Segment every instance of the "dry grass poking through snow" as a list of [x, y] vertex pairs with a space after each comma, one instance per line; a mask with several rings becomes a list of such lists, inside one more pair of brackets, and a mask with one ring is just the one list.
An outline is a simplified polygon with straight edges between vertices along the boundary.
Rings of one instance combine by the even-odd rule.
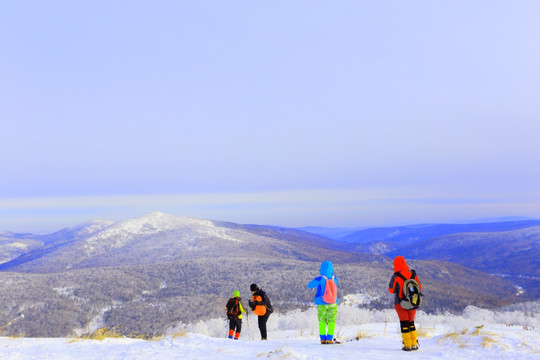
[[482, 324], [481, 326], [477, 326], [471, 331], [467, 328], [463, 328], [461, 332], [453, 332], [446, 334], [438, 339], [438, 343], [441, 345], [448, 342], [452, 342], [456, 344], [461, 348], [466, 348], [477, 347], [479, 342], [483, 348], [489, 349], [495, 346], [499, 346], [503, 350], [508, 346], [503, 344], [499, 340], [500, 334], [484, 330]]

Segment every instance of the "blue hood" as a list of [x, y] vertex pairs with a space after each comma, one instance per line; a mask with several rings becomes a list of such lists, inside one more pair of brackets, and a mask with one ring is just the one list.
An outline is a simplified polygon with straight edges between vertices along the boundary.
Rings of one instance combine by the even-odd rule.
[[321, 263], [320, 272], [320, 274], [328, 278], [331, 278], [333, 275], [333, 266], [332, 262], [328, 261], [325, 261]]

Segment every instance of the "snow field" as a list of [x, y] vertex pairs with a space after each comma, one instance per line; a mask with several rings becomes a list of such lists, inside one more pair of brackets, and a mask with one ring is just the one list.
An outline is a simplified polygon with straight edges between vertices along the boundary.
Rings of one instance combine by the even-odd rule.
[[[177, 359], [255, 359], [259, 358], [276, 359], [361, 359], [394, 360], [398, 358], [433, 359], [540, 359], [540, 348], [539, 313], [527, 314], [520, 312], [496, 312], [469, 307], [460, 315], [429, 315], [419, 312], [416, 321], [420, 340], [420, 351], [410, 352], [401, 352], [401, 338], [397, 316], [393, 310], [372, 311], [340, 305], [336, 335], [345, 343], [338, 345], [319, 345], [316, 312], [314, 308], [307, 311], [296, 311], [285, 314], [272, 314], [268, 322], [269, 341], [260, 341], [256, 318], [252, 315], [244, 320], [242, 335], [239, 341], [226, 339], [227, 325], [226, 319], [214, 319], [171, 329], [171, 335], [149, 341], [123, 338], [108, 338], [104, 340], [19, 338], [0, 337], [0, 360], [64, 359], [120, 359], [127, 360], [158, 359], [162, 360]], [[518, 320], [513, 324], [505, 321], [501, 323], [493, 320]]]

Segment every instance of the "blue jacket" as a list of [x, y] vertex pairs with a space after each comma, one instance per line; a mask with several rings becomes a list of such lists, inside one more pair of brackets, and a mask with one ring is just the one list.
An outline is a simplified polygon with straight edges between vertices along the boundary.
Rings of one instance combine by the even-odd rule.
[[[329, 261], [325, 261], [321, 263], [320, 272], [321, 276], [318, 276], [308, 283], [308, 287], [311, 289], [316, 287], [317, 289], [315, 296], [315, 305], [327, 305], [327, 303], [323, 301], [322, 297], [324, 293], [326, 284], [326, 279], [322, 275], [326, 276], [329, 280], [333, 275], [334, 277], [334, 280], [337, 286], [338, 284], [338, 279], [334, 275], [333, 270], [333, 264]], [[338, 303], [338, 297], [335, 302]]]

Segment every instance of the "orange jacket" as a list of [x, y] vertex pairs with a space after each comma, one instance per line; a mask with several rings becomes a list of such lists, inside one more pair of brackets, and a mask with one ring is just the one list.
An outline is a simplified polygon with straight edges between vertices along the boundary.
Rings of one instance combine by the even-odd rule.
[[255, 302], [256, 305], [255, 306], [253, 309], [254, 314], [258, 316], [264, 316], [266, 313], [266, 306], [264, 305], [262, 297], [259, 295], [253, 295], [251, 299], [251, 301]]

